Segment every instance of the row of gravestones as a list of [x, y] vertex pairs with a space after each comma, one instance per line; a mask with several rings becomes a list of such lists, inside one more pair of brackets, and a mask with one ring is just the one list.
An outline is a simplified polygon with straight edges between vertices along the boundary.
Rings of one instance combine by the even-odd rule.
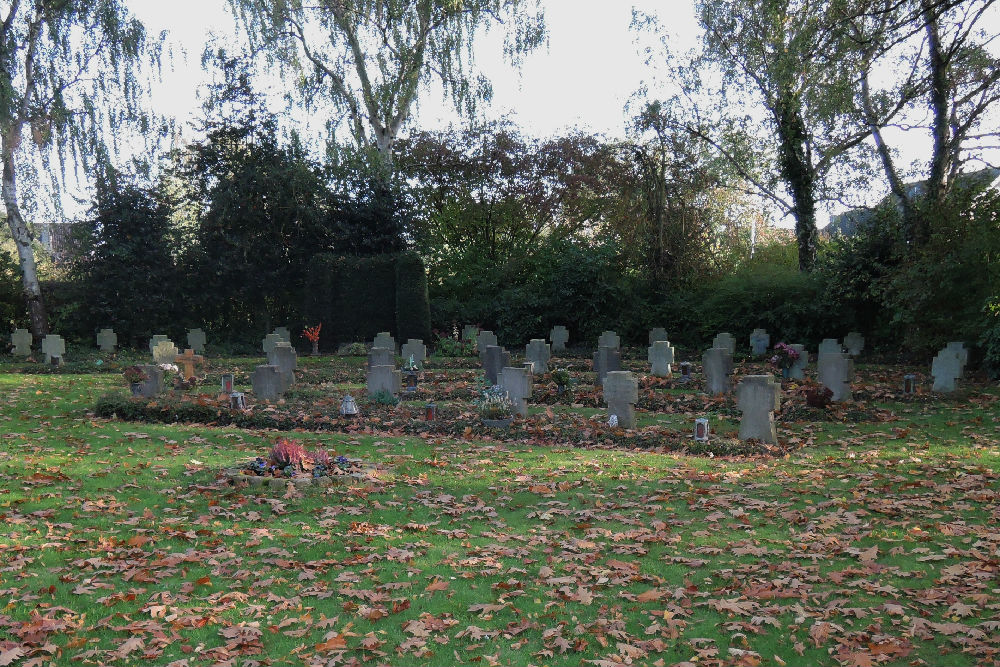
[[[387, 392], [395, 396], [402, 392], [402, 371], [395, 366], [397, 347], [395, 339], [389, 332], [379, 332], [373, 341], [367, 360], [366, 387], [369, 395], [381, 392]], [[411, 366], [417, 370], [423, 370], [427, 357], [427, 349], [422, 339], [408, 339], [398, 350], [408, 370]]]
[[295, 371], [297, 367], [297, 353], [290, 340], [290, 331], [285, 327], [277, 327], [262, 340], [262, 347], [267, 359], [267, 363], [256, 367], [250, 378], [255, 397], [261, 400], [275, 401], [281, 398], [295, 382]]

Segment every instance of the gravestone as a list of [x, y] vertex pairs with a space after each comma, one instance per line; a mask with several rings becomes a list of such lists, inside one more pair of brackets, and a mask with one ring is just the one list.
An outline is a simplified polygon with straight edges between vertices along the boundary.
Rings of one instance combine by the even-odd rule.
[[832, 401], [837, 402], [852, 400], [851, 382], [854, 377], [854, 363], [848, 354], [841, 352], [831, 353], [820, 355], [817, 364], [817, 378], [819, 382], [833, 392]]
[[254, 394], [259, 400], [274, 401], [280, 399], [286, 390], [285, 377], [277, 366], [271, 365], [261, 365], [256, 367], [255, 371], [251, 375], [251, 381]]
[[536, 374], [548, 373], [548, 363], [551, 358], [551, 353], [549, 344], [543, 339], [531, 339], [525, 348], [525, 359], [532, 364], [532, 372]]
[[620, 352], [618, 348], [600, 347], [594, 355], [593, 360], [593, 368], [596, 375], [595, 382], [595, 386], [601, 386], [609, 372], [616, 372], [621, 370]]
[[819, 346], [818, 351], [818, 356], [822, 356], [828, 354], [837, 354], [842, 353], [843, 349], [840, 343], [837, 339], [824, 339]]
[[59, 358], [59, 365], [64, 361], [65, 351], [65, 342], [60, 335], [51, 334], [42, 339], [41, 349], [45, 357], [45, 364], [51, 364], [53, 357]]
[[388, 332], [379, 332], [376, 336], [373, 342], [373, 348], [384, 348], [392, 350], [393, 354], [395, 354], [397, 349], [396, 342], [393, 336]]
[[183, 355], [177, 355], [174, 361], [182, 366], [182, 373], [185, 380], [191, 379], [195, 377], [195, 365], [204, 362], [204, 357], [194, 353], [194, 350], [188, 348]]
[[932, 361], [931, 372], [934, 378], [932, 391], [946, 393], [954, 392], [956, 388], [956, 381], [961, 377], [963, 364], [960, 356], [954, 348], [944, 347]]
[[174, 343], [169, 340], [165, 340], [158, 343], [153, 350], [153, 358], [155, 363], [160, 364], [174, 364], [179, 352]]
[[569, 337], [568, 329], [564, 326], [559, 325], [552, 327], [549, 338], [551, 342], [551, 352], [565, 352]]
[[620, 338], [615, 331], [605, 331], [600, 335], [598, 342], [598, 348], [605, 347], [611, 348], [616, 350], [620, 350]]
[[151, 364], [139, 365], [139, 367], [145, 375], [147, 379], [140, 383], [139, 394], [145, 398], [153, 398], [163, 392], [164, 386], [164, 372], [159, 366]]
[[419, 370], [423, 370], [425, 361], [427, 357], [427, 350], [421, 339], [408, 339], [401, 349], [401, 354], [404, 360], [404, 364], [408, 362], [411, 357]]
[[758, 328], [751, 333], [750, 340], [750, 346], [753, 356], [758, 357], [765, 355], [770, 345], [770, 335], [763, 329]]
[[271, 354], [276, 344], [281, 342], [285, 342], [279, 334], [275, 333], [272, 333], [265, 336], [262, 342], [262, 349], [265, 355]]
[[476, 349], [479, 355], [481, 361], [483, 361], [485, 352], [488, 347], [498, 345], [498, 340], [496, 336], [492, 331], [482, 330], [479, 333], [476, 339]]
[[650, 346], [659, 341], [668, 342], [668, 336], [665, 328], [659, 327], [650, 330], [648, 337], [648, 343]]
[[187, 336], [188, 347], [198, 354], [202, 354], [204, 352], [207, 341], [206, 333], [201, 328], [196, 328], [188, 331]]
[[32, 335], [29, 330], [21, 328], [15, 330], [11, 335], [11, 341], [14, 347], [13, 354], [17, 356], [27, 357], [31, 355], [31, 348], [33, 340]]
[[100, 330], [97, 335], [96, 340], [98, 347], [104, 352], [114, 352], [117, 344], [117, 335], [112, 328], [106, 328]]
[[492, 386], [499, 383], [499, 377], [503, 368], [510, 366], [510, 354], [503, 347], [495, 345], [490, 345], [482, 352], [482, 364], [487, 378]]
[[804, 345], [800, 344], [790, 344], [789, 347], [795, 350], [799, 353], [799, 357], [789, 369], [788, 378], [798, 380], [805, 380], [804, 373], [809, 361], [808, 353]]
[[966, 349], [963, 342], [948, 342], [945, 348], [956, 353], [959, 358], [960, 364], [960, 371], [959, 378], [963, 378], [965, 375], [964, 371], [968, 361], [968, 349]]
[[612, 416], [617, 416], [617, 425], [628, 430], [636, 427], [635, 410], [634, 406], [638, 401], [638, 381], [630, 371], [609, 371], [605, 378], [603, 385], [603, 396], [608, 409], [609, 421]]
[[463, 341], [475, 341], [479, 330], [478, 326], [472, 325], [464, 325], [462, 332], [461, 337]]
[[772, 375], [754, 375], [743, 377], [737, 389], [738, 406], [742, 413], [739, 434], [741, 440], [757, 439], [770, 444], [777, 444], [777, 438], [773, 412], [780, 407], [781, 396], [780, 385]]
[[286, 327], [283, 326], [274, 328], [273, 333], [281, 337], [282, 341], [290, 343], [290, 330]]
[[398, 395], [402, 389], [402, 373], [393, 366], [373, 366], [368, 370], [367, 377], [367, 389], [369, 396], [381, 391], [389, 392], [394, 396]]
[[367, 366], [369, 370], [375, 366], [395, 366], [395, 356], [394, 351], [387, 348], [383, 348], [373, 347], [369, 352], [367, 356]]
[[731, 383], [730, 376], [733, 370], [732, 356], [726, 348], [712, 348], [703, 353], [703, 371], [705, 378], [705, 391], [712, 395], [717, 395], [731, 393]]
[[533, 382], [532, 375], [527, 368], [505, 367], [501, 371], [499, 384], [503, 387], [511, 401], [514, 413], [521, 417], [526, 417], [528, 413], [528, 400], [532, 396]]
[[164, 335], [157, 334], [152, 336], [150, 340], [149, 347], [150, 353], [152, 354], [158, 344], [162, 342], [170, 340], [168, 336]]
[[713, 341], [712, 348], [722, 348], [727, 350], [731, 356], [735, 355], [736, 349], [736, 340], [734, 336], [726, 331], [716, 336]]
[[847, 350], [847, 353], [852, 357], [860, 355], [865, 345], [865, 340], [863, 335], [858, 332], [849, 332], [844, 338], [843, 343]]
[[271, 352], [267, 354], [268, 365], [276, 366], [284, 377], [286, 388], [292, 386], [295, 380], [294, 375], [294, 371], [297, 367], [297, 355], [295, 350], [290, 343], [282, 341], [275, 344]]
[[674, 348], [670, 345], [669, 341], [658, 340], [651, 343], [651, 345], [648, 349], [648, 360], [651, 365], [651, 374], [657, 377], [669, 377], [671, 374], [671, 365], [674, 361]]

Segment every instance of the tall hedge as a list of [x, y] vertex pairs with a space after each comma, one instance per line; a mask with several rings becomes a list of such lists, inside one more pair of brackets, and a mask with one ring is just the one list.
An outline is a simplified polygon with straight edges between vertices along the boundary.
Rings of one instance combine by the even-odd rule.
[[430, 321], [426, 276], [421, 258], [413, 253], [389, 254], [361, 257], [325, 253], [317, 255], [311, 260], [309, 270], [311, 282], [303, 305], [307, 322], [322, 322], [321, 346], [330, 349], [342, 343], [371, 340], [380, 331], [390, 331], [398, 341], [419, 337], [429, 343]]

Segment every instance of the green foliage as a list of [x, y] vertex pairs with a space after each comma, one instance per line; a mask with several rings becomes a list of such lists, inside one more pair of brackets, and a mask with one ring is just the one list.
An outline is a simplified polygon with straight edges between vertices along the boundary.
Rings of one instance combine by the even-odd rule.
[[433, 346], [435, 355], [442, 357], [464, 357], [475, 356], [475, 340], [462, 340], [458, 337], [444, 333], [438, 330], [434, 330], [435, 341]]
[[25, 303], [20, 285], [20, 272], [14, 255], [5, 247], [0, 247], [0, 327], [5, 331], [24, 326], [26, 321]]
[[401, 343], [411, 338], [429, 341], [431, 337], [431, 322], [427, 278], [424, 265], [419, 256], [414, 253], [403, 253], [398, 256], [395, 267], [396, 330]]
[[1000, 296], [995, 296], [984, 306], [985, 323], [979, 343], [983, 349], [983, 366], [992, 379], [1000, 379]]
[[369, 395], [369, 403], [388, 406], [394, 406], [399, 405], [400, 399], [387, 390], [379, 390]]

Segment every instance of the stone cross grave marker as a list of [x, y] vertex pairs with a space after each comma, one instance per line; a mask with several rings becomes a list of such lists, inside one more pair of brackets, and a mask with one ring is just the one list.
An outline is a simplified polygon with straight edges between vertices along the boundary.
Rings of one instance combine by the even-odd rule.
[[864, 336], [858, 332], [849, 332], [844, 338], [843, 343], [846, 348], [849, 355], [853, 357], [861, 354], [865, 344]]
[[727, 350], [731, 356], [735, 354], [736, 350], [736, 340], [734, 336], [726, 331], [717, 335], [713, 341], [712, 348], [722, 348]]
[[960, 370], [959, 379], [965, 376], [965, 370], [968, 360], [968, 349], [965, 349], [964, 342], [956, 341], [946, 343], [946, 348], [956, 353], [959, 358], [960, 364]]
[[744, 376], [737, 389], [738, 406], [742, 413], [739, 434], [741, 440], [757, 439], [770, 444], [777, 444], [777, 438], [773, 412], [780, 407], [780, 384], [770, 375]]
[[145, 398], [153, 398], [163, 392], [164, 386], [164, 371], [158, 366], [154, 364], [139, 365], [139, 367], [145, 375], [147, 379], [140, 383], [139, 394]]
[[367, 356], [367, 365], [369, 369], [375, 366], [395, 366], [395, 355], [393, 349], [373, 347], [369, 352]]
[[284, 377], [286, 388], [294, 384], [294, 371], [297, 367], [297, 355], [295, 350], [289, 342], [282, 341], [277, 343], [267, 357], [269, 365], [276, 366]]
[[824, 339], [819, 346], [818, 351], [818, 356], [822, 356], [828, 354], [837, 354], [842, 353], [843, 349], [840, 343], [837, 339]]
[[799, 354], [798, 358], [795, 362], [789, 369], [789, 378], [797, 380], [805, 380], [804, 372], [808, 365], [809, 357], [804, 344], [790, 344], [789, 347], [796, 350]]
[[290, 343], [290, 332], [288, 328], [283, 326], [274, 328], [273, 333], [281, 337], [282, 341]]
[[44, 355], [46, 364], [52, 364], [52, 357], [58, 357], [60, 365], [64, 361], [65, 351], [65, 341], [58, 335], [51, 334], [43, 338], [41, 348]]
[[14, 331], [11, 335], [11, 341], [14, 346], [14, 355], [18, 356], [27, 357], [31, 355], [31, 348], [33, 340], [32, 335], [27, 329], [19, 328]]
[[149, 343], [149, 349], [151, 354], [153, 353], [157, 345], [162, 342], [170, 340], [168, 336], [159, 334], [152, 336]]
[[275, 333], [271, 333], [266, 335], [262, 341], [262, 349], [265, 355], [270, 354], [276, 344], [280, 342], [284, 342], [280, 335]]
[[367, 389], [369, 396], [381, 391], [389, 392], [394, 396], [398, 395], [402, 389], [402, 373], [393, 366], [372, 366], [367, 373]]
[[114, 352], [117, 344], [117, 335], [112, 328], [104, 328], [99, 331], [96, 338], [97, 346], [104, 352]]
[[609, 372], [621, 371], [620, 351], [616, 348], [604, 347], [600, 347], [594, 355], [593, 360], [593, 368], [596, 375], [595, 382], [596, 386], [601, 386]]
[[854, 376], [854, 363], [848, 354], [841, 352], [824, 354], [820, 356], [817, 363], [817, 378], [819, 382], [833, 392], [832, 402], [852, 401], [851, 382]]
[[204, 353], [205, 347], [207, 342], [207, 338], [205, 332], [199, 328], [188, 330], [187, 337], [188, 347], [197, 353], [200, 354]]
[[730, 376], [733, 370], [732, 356], [726, 348], [711, 348], [703, 353], [703, 371], [705, 378], [705, 386], [706, 392], [712, 395], [728, 394], [731, 390], [731, 383]]
[[767, 350], [770, 346], [770, 335], [763, 329], [758, 328], [751, 333], [750, 340], [750, 345], [753, 356], [760, 357], [766, 354]]
[[933, 392], [949, 393], [956, 390], [956, 381], [961, 377], [962, 369], [962, 363], [961, 358], [955, 350], [945, 346], [932, 361], [931, 372], [934, 378], [932, 389]]
[[169, 340], [164, 340], [157, 343], [153, 350], [153, 358], [155, 363], [160, 364], [174, 364], [179, 353], [174, 343]]
[[426, 346], [421, 339], [413, 339], [411, 338], [401, 347], [401, 354], [405, 364], [412, 357], [419, 370], [423, 370], [427, 355], [427, 351]]
[[630, 371], [610, 371], [604, 379], [603, 388], [604, 399], [607, 405], [609, 420], [612, 415], [616, 415], [619, 426], [626, 429], [636, 428], [635, 410], [634, 406], [638, 401], [638, 381]]
[[674, 361], [674, 357], [675, 351], [668, 341], [662, 340], [658, 340], [652, 342], [648, 350], [648, 360], [651, 365], [651, 374], [657, 377], [669, 377], [671, 374], [671, 365]]
[[397, 347], [394, 337], [388, 332], [379, 332], [374, 339], [373, 344], [373, 348], [384, 348], [392, 350], [395, 355]]
[[503, 368], [500, 375], [500, 384], [506, 392], [511, 401], [515, 413], [521, 417], [526, 417], [528, 413], [528, 401], [531, 397], [533, 387], [532, 374], [524, 367], [520, 368], [507, 366]]
[[259, 400], [274, 401], [280, 399], [286, 390], [285, 378], [277, 366], [269, 365], [261, 365], [256, 367], [255, 371], [251, 375], [251, 381], [254, 394]]
[[650, 330], [648, 337], [648, 342], [650, 346], [659, 341], [663, 341], [667, 342], [669, 339], [665, 328], [658, 327]]
[[548, 372], [548, 363], [551, 358], [551, 354], [550, 345], [543, 339], [531, 339], [525, 348], [525, 359], [532, 364], [532, 372], [535, 374], [543, 374]]
[[484, 359], [484, 356], [487, 348], [491, 346], [498, 346], [498, 340], [496, 336], [492, 331], [486, 330], [481, 330], [478, 334], [476, 340], [476, 349], [480, 357], [481, 363]]
[[490, 345], [483, 351], [483, 367], [487, 378], [492, 385], [499, 384], [499, 376], [503, 368], [510, 366], [510, 354], [503, 347], [495, 345]]
[[183, 355], [177, 355], [174, 362], [181, 364], [182, 368], [182, 373], [185, 380], [189, 380], [195, 377], [195, 365], [203, 363], [205, 358], [201, 355], [195, 354], [194, 350], [187, 348]]
[[549, 338], [551, 342], [551, 352], [565, 352], [569, 337], [568, 329], [562, 325], [557, 325], [552, 327]]
[[600, 336], [598, 342], [598, 347], [608, 347], [616, 350], [620, 349], [620, 338], [616, 332], [612, 331], [604, 331]]

